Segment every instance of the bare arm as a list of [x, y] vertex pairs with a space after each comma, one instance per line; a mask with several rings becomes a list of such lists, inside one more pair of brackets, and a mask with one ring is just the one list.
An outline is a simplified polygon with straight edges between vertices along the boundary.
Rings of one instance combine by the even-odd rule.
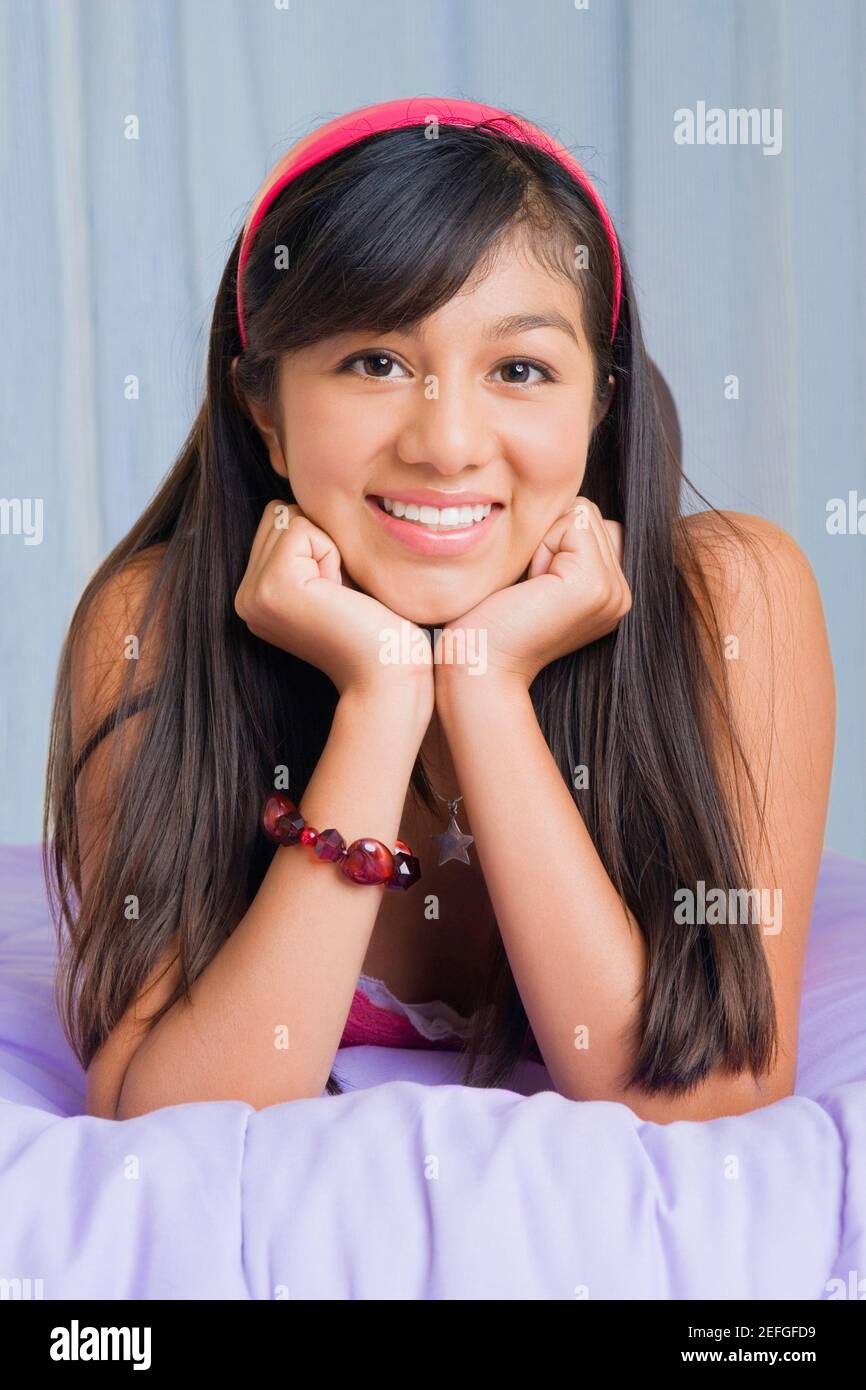
[[[237, 1098], [259, 1108], [290, 1099], [322, 1095], [385, 889], [355, 885], [304, 845], [278, 847], [252, 904], [209, 964], [141, 1042], [125, 1070], [115, 1113], [121, 1120], [166, 1104]], [[347, 841], [372, 836], [392, 847], [397, 836], [411, 771], [433, 709], [433, 684], [430, 666], [383, 664], [382, 639], [400, 620], [390, 609], [346, 583], [337, 546], [296, 505], [275, 500], [265, 506], [234, 608], [255, 638], [294, 653], [327, 674], [340, 694], [329, 737], [298, 808], [308, 823], [321, 830], [335, 827]]]
[[[761, 548], [762, 566], [709, 513], [690, 520], [697, 530], [723, 634], [736, 634], [742, 650], [731, 671], [733, 711], [758, 787], [763, 788], [768, 840], [764, 844], [747, 797], [742, 797], [743, 837], [755, 865], [755, 888], [777, 889], [785, 910], [785, 927], [762, 931], [779, 1022], [780, 1054], [772, 1073], [731, 1075], [719, 1068], [686, 1096], [652, 1095], [623, 1083], [635, 1060], [632, 1037], [645, 975], [646, 944], [614, 886], [544, 739], [523, 676], [491, 666], [479, 680], [455, 664], [436, 667], [436, 698], [501, 934], [532, 1029], [558, 1090], [575, 1100], [605, 1099], [626, 1103], [640, 1118], [659, 1123], [741, 1114], [792, 1094], [795, 1081], [802, 972], [823, 836], [832, 760], [834, 703], [832, 670], [819, 593], [807, 560], [784, 532], [754, 517], [737, 518]], [[513, 853], [514, 806], [520, 807], [524, 852]], [[725, 763], [724, 737], [719, 750], [736, 809], [734, 770]], [[577, 1049], [576, 1026], [585, 1024], [592, 1046]], [[534, 631], [541, 631], [540, 606], [532, 616]]]
[[[353, 884], [332, 864], [319, 862], [311, 849], [298, 845], [278, 848], [249, 910], [190, 989], [190, 1001], [179, 999], [139, 1046], [125, 1074], [115, 1118], [126, 1119], [166, 1105], [221, 1099], [239, 1099], [259, 1108], [292, 1099], [323, 1094], [385, 889]], [[306, 821], [319, 829], [335, 826], [347, 841], [370, 835], [394, 847], [410, 776], [431, 712], [424, 686], [412, 680], [376, 692], [348, 690], [339, 699], [329, 737], [299, 808]]]

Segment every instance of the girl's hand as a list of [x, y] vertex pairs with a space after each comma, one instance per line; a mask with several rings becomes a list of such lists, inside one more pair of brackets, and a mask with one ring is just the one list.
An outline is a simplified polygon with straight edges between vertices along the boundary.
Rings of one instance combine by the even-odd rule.
[[[342, 696], [347, 689], [378, 690], [404, 682], [420, 689], [429, 683], [431, 711], [433, 702], [432, 654], [426, 633], [343, 579], [340, 553], [331, 537], [311, 522], [296, 504], [272, 500], [265, 509], [253, 542], [247, 569], [235, 597], [235, 610], [255, 636], [303, 659], [328, 674]], [[408, 629], [406, 650], [428, 654], [429, 660], [390, 664], [384, 659], [395, 647], [388, 634], [401, 636], [404, 625]]]
[[[595, 504], [579, 496], [573, 508], [558, 519], [545, 534], [531, 559], [526, 578], [489, 596], [463, 617], [446, 625], [451, 629], [476, 629], [486, 633], [486, 661], [489, 669], [511, 672], [529, 686], [539, 671], [556, 658], [582, 647], [612, 631], [631, 607], [631, 592], [621, 568], [623, 537], [621, 524], [605, 520]], [[443, 664], [436, 667], [436, 679], [447, 678], [449, 667]]]

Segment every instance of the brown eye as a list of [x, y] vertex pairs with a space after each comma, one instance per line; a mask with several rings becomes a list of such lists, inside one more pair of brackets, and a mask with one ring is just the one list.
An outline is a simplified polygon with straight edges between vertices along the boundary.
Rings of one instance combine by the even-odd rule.
[[[367, 380], [383, 380], [396, 379], [390, 371], [391, 367], [401, 366], [390, 354], [383, 352], [375, 352], [366, 354], [360, 354], [346, 361], [341, 370], [348, 371]], [[361, 369], [356, 368], [357, 363], [363, 364]]]
[[496, 369], [501, 372], [511, 372], [515, 374], [504, 383], [522, 386], [536, 386], [542, 383], [536, 380], [532, 380], [530, 374], [535, 371], [541, 375], [542, 380], [552, 381], [552, 374], [542, 365], [526, 359], [513, 359]]

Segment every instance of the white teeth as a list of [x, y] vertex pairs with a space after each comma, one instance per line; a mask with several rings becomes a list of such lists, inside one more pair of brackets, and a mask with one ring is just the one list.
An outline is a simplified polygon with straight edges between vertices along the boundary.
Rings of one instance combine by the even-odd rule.
[[463, 527], [482, 521], [489, 515], [492, 509], [492, 504], [478, 504], [474, 506], [452, 506], [441, 509], [427, 505], [408, 504], [382, 497], [379, 501], [385, 511], [397, 517], [423, 525], [445, 529]]

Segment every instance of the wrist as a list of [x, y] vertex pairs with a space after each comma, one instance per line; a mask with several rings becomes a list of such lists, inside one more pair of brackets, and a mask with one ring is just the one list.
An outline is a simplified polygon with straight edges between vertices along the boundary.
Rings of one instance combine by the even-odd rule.
[[436, 670], [434, 691], [436, 708], [444, 722], [463, 711], [477, 710], [481, 718], [485, 709], [490, 709], [493, 704], [526, 702], [529, 698], [530, 679], [522, 673], [492, 666], [479, 673], [472, 673], [471, 669], [459, 666], [443, 667]]
[[362, 717], [399, 721], [400, 728], [413, 727], [425, 732], [436, 702], [431, 671], [421, 672], [390, 673], [359, 680], [348, 686], [340, 694], [339, 705]]
[[534, 678], [522, 671], [495, 665], [471, 666], [464, 663], [444, 663], [434, 668], [434, 685], [437, 703], [441, 695], [446, 695], [453, 691], [471, 694], [508, 692], [513, 691], [527, 693]]

